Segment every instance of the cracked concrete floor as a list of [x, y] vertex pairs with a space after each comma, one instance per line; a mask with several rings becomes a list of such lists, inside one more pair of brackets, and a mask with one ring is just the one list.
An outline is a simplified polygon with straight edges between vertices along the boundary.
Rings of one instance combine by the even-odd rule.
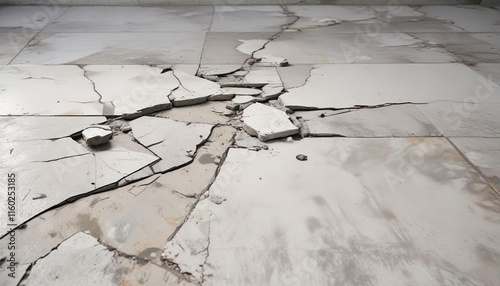
[[0, 285], [500, 285], [500, 8], [479, 6], [268, 6], [114, 7], [0, 6]]

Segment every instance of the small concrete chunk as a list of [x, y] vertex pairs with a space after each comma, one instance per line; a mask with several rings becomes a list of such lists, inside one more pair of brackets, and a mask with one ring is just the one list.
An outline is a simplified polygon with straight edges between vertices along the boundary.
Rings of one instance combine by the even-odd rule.
[[277, 138], [286, 137], [298, 133], [299, 129], [295, 125], [290, 122], [289, 117], [286, 113], [275, 108], [259, 103], [256, 103], [251, 105], [244, 110], [242, 119], [244, 123], [243, 127], [246, 132], [253, 136], [257, 136], [261, 141], [265, 141]]
[[104, 125], [95, 125], [97, 126], [90, 127], [86, 129], [82, 132], [82, 135], [84, 139], [89, 146], [95, 146], [102, 145], [108, 143], [111, 138], [112, 138], [113, 134], [110, 126]]

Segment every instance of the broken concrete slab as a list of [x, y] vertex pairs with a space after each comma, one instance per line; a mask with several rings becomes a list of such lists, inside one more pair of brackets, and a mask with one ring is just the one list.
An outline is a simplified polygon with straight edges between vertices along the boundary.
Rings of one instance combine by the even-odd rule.
[[255, 97], [246, 95], [240, 95], [242, 96], [238, 96], [232, 99], [232, 103], [237, 105], [241, 105], [249, 103], [254, 102], [257, 100]]
[[80, 132], [87, 127], [94, 124], [104, 123], [108, 120], [102, 116], [59, 116], [55, 117], [41, 116], [10, 116], [6, 117], [0, 117], [0, 141], [5, 141], [9, 142], [16, 141], [23, 141], [47, 139], [58, 139], [63, 137], [67, 137]]
[[262, 92], [259, 96], [265, 100], [276, 99], [284, 90], [284, 86], [281, 84], [267, 84], [262, 88]]
[[222, 94], [220, 87], [220, 85], [211, 81], [187, 74], [176, 70], [173, 74], [178, 80], [180, 84], [179, 88], [173, 91], [169, 97], [175, 106], [182, 106], [198, 104], [207, 101], [210, 97]]
[[56, 248], [35, 263], [31, 269], [30, 273], [21, 282], [30, 285], [93, 285], [112, 285], [163, 284], [190, 285], [188, 282], [171, 272], [165, 269], [150, 263], [121, 255], [103, 245], [94, 237], [86, 233], [80, 232], [67, 239]]
[[97, 125], [89, 127], [82, 131], [82, 136], [83, 138], [89, 146], [95, 146], [102, 145], [108, 143], [111, 139], [113, 135], [113, 133], [110, 126], [108, 125]]
[[138, 141], [162, 159], [161, 161], [151, 167], [157, 173], [162, 173], [182, 166], [192, 161], [198, 145], [202, 143], [207, 139], [211, 132], [213, 125], [205, 124], [193, 124], [185, 122], [179, 122], [165, 118], [149, 117], [142, 117], [130, 122], [134, 136]]
[[468, 138], [450, 137], [449, 139], [465, 156], [485, 177], [485, 179], [492, 188], [500, 195], [500, 164], [499, 166], [500, 158], [500, 138]]
[[258, 89], [250, 88], [240, 88], [232, 87], [234, 88], [227, 87], [229, 88], [223, 88], [221, 89], [224, 95], [225, 94], [230, 94], [234, 96], [246, 95], [249, 96], [256, 96], [262, 93], [262, 91]]
[[209, 98], [209, 100], [215, 101], [219, 100], [220, 101], [229, 100], [233, 98], [238, 95], [238, 96], [242, 95], [249, 96], [256, 96], [263, 92], [262, 91], [258, 89], [247, 88], [229, 87], [224, 87], [226, 88], [221, 88], [222, 93], [218, 95], [214, 95]]
[[[84, 76], [84, 71], [77, 66], [67, 65], [63, 66], [59, 65], [27, 65], [23, 66], [9, 65], [0, 68], [0, 115], [103, 115], [103, 106], [99, 101], [100, 96], [94, 91], [92, 83]], [[40, 91], [44, 91], [46, 96], [40, 96]], [[72, 93], [67, 91], [72, 89]]]
[[427, 118], [420, 112], [418, 108], [412, 105], [396, 105], [373, 109], [366, 109], [339, 111], [308, 111], [294, 113], [298, 117], [302, 117], [305, 121], [309, 130], [309, 135], [314, 137], [331, 136], [358, 137], [422, 137], [441, 136], [441, 134]]
[[[500, 103], [500, 87], [475, 72], [467, 66], [460, 64], [382, 64], [372, 65], [358, 64], [354, 65], [344, 64], [336, 65], [318, 65], [311, 71], [311, 75], [304, 86], [292, 89], [278, 98], [287, 107], [293, 109], [351, 108], [358, 106], [376, 106], [391, 103], [426, 103], [440, 101], [453, 101], [464, 102], [472, 100], [476, 97], [476, 90], [481, 89], [492, 94], [488, 96], [487, 103]], [[414, 77], [426, 82], [425, 85], [415, 83]], [[363, 85], [359, 85], [359, 79], [363, 79]], [[324, 96], [330, 94], [336, 96]]]
[[88, 65], [83, 67], [86, 72], [86, 76], [94, 83], [95, 89], [101, 96], [100, 102], [109, 103], [113, 106], [113, 110], [104, 115], [125, 115], [130, 118], [171, 108], [172, 105], [168, 97], [174, 89], [179, 88], [179, 82], [174, 76], [172, 71], [163, 73], [161, 68], [142, 65]]
[[[490, 238], [500, 236], [498, 208], [500, 199], [444, 138], [395, 138], [391, 139], [307, 138], [299, 141], [270, 143], [268, 151], [255, 152], [242, 149], [231, 149], [209, 193], [224, 198], [221, 204], [207, 202], [196, 207], [197, 218], [210, 215], [208, 257], [202, 266], [204, 283], [208, 285], [245, 283], [249, 278], [256, 283], [269, 285], [293, 283], [331, 284], [340, 281], [344, 284], [358, 284], [359, 278], [379, 286], [392, 282], [442, 285], [442, 272], [446, 273], [448, 281], [464, 281], [468, 284], [491, 284], [498, 280], [495, 261], [482, 259], [483, 253], [498, 248], [498, 243]], [[357, 270], [353, 276], [347, 275], [342, 266], [349, 262]], [[297, 161], [297, 154], [307, 154], [308, 161]], [[283, 174], [283, 169], [289, 170], [296, 175]], [[198, 260], [194, 256], [190, 262], [193, 267]], [[360, 244], [365, 251], [359, 253]], [[457, 217], [462, 223], [456, 225]], [[185, 248], [183, 255], [190, 252]], [[367, 260], [366, 251], [371, 254]], [[480, 275], [475, 269], [482, 269]]]
[[[55, 140], [42, 140], [4, 143], [0, 144], [2, 162], [6, 162], [0, 170], [0, 174], [7, 176], [8, 173], [13, 173], [25, 179], [25, 184], [19, 186], [16, 191], [18, 206], [17, 216], [15, 220], [16, 226], [18, 226], [48, 209], [60, 204], [65, 201], [79, 197], [116, 183], [124, 177], [158, 160], [156, 156], [129, 150], [122, 147], [112, 145], [102, 150], [96, 150], [93, 154], [81, 145], [69, 138], [63, 138]], [[9, 230], [6, 222], [0, 228], [3, 235]], [[45, 195], [44, 199], [33, 199], [39, 194]], [[1, 196], [7, 200], [6, 193]]]
[[243, 112], [242, 119], [244, 123], [243, 127], [245, 131], [249, 133], [250, 135], [258, 137], [261, 141], [265, 141], [290, 136], [298, 133], [299, 129], [290, 120], [288, 115], [284, 112], [272, 107], [259, 103], [255, 103], [247, 107]]
[[[215, 176], [218, 166], [217, 159], [223, 157], [230, 145], [235, 130], [231, 127], [215, 127], [208, 142], [200, 148], [194, 162], [178, 170], [161, 175], [157, 175], [105, 193], [85, 197], [71, 204], [67, 204], [46, 213], [30, 221], [27, 228], [15, 231], [18, 244], [23, 246], [16, 255], [20, 265], [28, 265], [47, 253], [64, 240], [79, 231], [88, 231], [103, 243], [112, 247], [125, 254], [135, 256], [159, 264], [163, 264], [160, 259], [161, 252], [164, 247], [168, 237], [172, 235], [188, 214], [195, 199], [208, 188]], [[0, 243], [0, 257], [8, 256], [7, 244]], [[130, 213], [131, 208], [136, 211]], [[8, 240], [7, 236], [1, 240]], [[145, 219], [148, 223], [144, 224]]]

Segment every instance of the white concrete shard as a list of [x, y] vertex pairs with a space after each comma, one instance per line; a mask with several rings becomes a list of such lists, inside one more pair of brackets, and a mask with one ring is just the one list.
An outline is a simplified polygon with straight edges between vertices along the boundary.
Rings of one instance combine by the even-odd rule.
[[258, 89], [250, 88], [244, 88], [230, 87], [226, 87], [228, 88], [223, 88], [221, 89], [224, 95], [225, 94], [230, 94], [236, 96], [243, 95], [252, 96], [256, 96], [262, 93], [262, 91]]
[[275, 99], [283, 92], [284, 88], [282, 84], [267, 84], [262, 88], [262, 92], [260, 96], [261, 97], [267, 100], [270, 99]]
[[245, 104], [253, 102], [257, 101], [256, 100], [253, 96], [245, 95], [240, 95], [242, 96], [237, 96], [233, 98], [231, 102], [238, 105]]
[[250, 135], [258, 137], [262, 141], [267, 141], [273, 139], [290, 136], [298, 133], [299, 129], [290, 120], [288, 114], [273, 107], [258, 103], [254, 103], [245, 109], [242, 116], [242, 119], [244, 123], [243, 127], [245, 131], [249, 133]]
[[412, 105], [396, 105], [372, 109], [366, 109], [342, 111], [312, 111], [296, 112], [295, 115], [304, 119], [308, 128], [310, 136], [329, 136], [336, 135], [348, 137], [421, 137], [440, 136], [441, 134], [426, 116], [416, 107]]
[[179, 88], [173, 91], [171, 95], [169, 96], [171, 101], [173, 102], [174, 106], [182, 106], [198, 104], [206, 101], [212, 96], [223, 94], [220, 88], [220, 85], [211, 81], [187, 74], [183, 72], [178, 71], [174, 71], [174, 76], [179, 80], [180, 84]]
[[89, 146], [95, 146], [102, 145], [108, 143], [111, 139], [113, 135], [113, 133], [110, 126], [108, 125], [97, 125], [89, 127], [82, 131], [82, 136], [83, 138]]
[[105, 102], [109, 103], [113, 106], [114, 110], [104, 115], [120, 115], [137, 116], [171, 108], [172, 105], [168, 97], [174, 89], [179, 88], [179, 83], [172, 72], [161, 73], [161, 68], [142, 65], [88, 65], [84, 67], [87, 77], [94, 83], [96, 91], [101, 95], [101, 102]]
[[[167, 242], [161, 258], [167, 261], [167, 263], [174, 264], [179, 269], [181, 273], [191, 275], [198, 281], [202, 281], [203, 270], [203, 266], [208, 256], [208, 252], [210, 229], [210, 214], [205, 211], [198, 211], [194, 211], [176, 234], [173, 239]], [[203, 206], [211, 203], [207, 198], [197, 204], [203, 209]]]
[[102, 116], [59, 116], [55, 117], [41, 116], [11, 116], [0, 118], [0, 141], [22, 141], [48, 139], [56, 139], [69, 136], [79, 132], [91, 125], [106, 122], [106, 118]]
[[142, 144], [162, 159], [161, 161], [151, 167], [156, 173], [168, 171], [192, 161], [198, 145], [207, 139], [211, 132], [213, 125], [205, 124], [194, 124], [176, 121], [165, 118], [149, 117], [142, 117], [130, 122], [135, 138]]
[[[484, 257], [485, 253], [495, 255], [500, 234], [498, 206], [500, 201], [498, 197], [452, 146], [444, 138], [396, 138], [390, 139], [306, 138], [299, 141], [269, 143], [269, 151], [252, 152], [245, 149], [231, 149], [209, 193], [226, 198], [221, 204], [205, 204], [194, 210], [210, 214], [209, 255], [204, 266], [204, 283], [208, 285], [232, 284], [237, 285], [250, 281], [260, 285], [306, 284], [311, 285], [357, 285], [362, 281], [375, 285], [404, 284], [441, 285], [451, 281], [456, 284], [481, 285], [495, 285], [498, 281], [496, 261]], [[297, 161], [297, 154], [308, 155], [308, 161]], [[345, 271], [347, 263], [353, 271]]]
[[465, 156], [469, 160], [477, 167], [482, 174], [484, 174], [489, 185], [500, 195], [500, 138], [467, 138], [451, 137], [450, 139], [453, 143]]
[[229, 100], [235, 97], [236, 96], [256, 96], [263, 92], [262, 91], [258, 89], [247, 88], [231, 87], [224, 87], [226, 88], [221, 88], [222, 93], [219, 95], [215, 95], [210, 97], [209, 100]]
[[[69, 138], [64, 138], [55, 140], [42, 140], [4, 143], [0, 144], [1, 153], [0, 158], [2, 162], [7, 162], [0, 167], [0, 173], [3, 177], [12, 172], [22, 179], [24, 183], [19, 185], [16, 191], [18, 207], [15, 223], [19, 225], [48, 209], [71, 199], [85, 195], [103, 187], [116, 183], [126, 176], [158, 160], [156, 156], [145, 153], [133, 151], [117, 146], [113, 146], [91, 153], [81, 145]], [[0, 219], [4, 226], [0, 226], [0, 232], [4, 235], [8, 230], [7, 217]], [[32, 195], [41, 194], [47, 196], [42, 199], [33, 200]], [[7, 200], [7, 193], [1, 193], [0, 198]]]
[[[491, 91], [491, 96], [488, 97], [487, 102], [494, 103], [500, 103], [500, 87], [462, 64], [386, 64], [374, 65], [356, 64], [358, 65], [339, 64], [335, 65], [319, 65], [312, 70], [310, 77], [304, 86], [293, 88], [278, 98], [287, 107], [293, 109], [340, 108], [349, 108], [357, 106], [375, 106], [390, 103], [426, 103], [440, 101], [453, 101], [466, 102], [474, 99], [478, 88]], [[420, 84], [413, 79], [417, 78], [426, 84]], [[362, 79], [363, 85], [359, 84]]]
[[[103, 115], [103, 106], [99, 101], [99, 95], [94, 91], [92, 83], [84, 75], [84, 71], [77, 66], [67, 65], [63, 66], [39, 65], [28, 65], [22, 66], [11, 65], [0, 67], [0, 115]], [[43, 90], [43, 96], [40, 95]]]
[[165, 269], [148, 262], [136, 261], [117, 254], [100, 243], [95, 237], [83, 232], [78, 232], [66, 240], [53, 250], [34, 264], [29, 275], [22, 281], [28, 285], [73, 285], [77, 286], [82, 285], [117, 285], [137, 285], [141, 284], [154, 285], [191, 285]]

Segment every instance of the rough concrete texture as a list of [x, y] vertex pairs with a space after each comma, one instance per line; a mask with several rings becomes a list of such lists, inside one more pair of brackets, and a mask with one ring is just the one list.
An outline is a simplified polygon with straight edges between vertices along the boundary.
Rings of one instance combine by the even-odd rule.
[[[432, 1], [401, 1], [406, 6], [382, 5], [388, 1], [304, 1], [299, 5], [285, 5], [290, 1], [254, 2], [269, 5], [242, 5], [240, 0], [211, 2], [183, 1], [184, 6], [167, 6], [178, 1], [140, 1], [160, 6], [135, 6], [139, 1], [113, 0], [125, 6], [1, 6], [0, 11], [0, 263], [0, 285], [391, 285], [500, 285], [500, 78], [500, 10], [482, 1], [484, 5], [421, 5]], [[466, 4], [471, 2], [442, 0], [436, 3]]]

